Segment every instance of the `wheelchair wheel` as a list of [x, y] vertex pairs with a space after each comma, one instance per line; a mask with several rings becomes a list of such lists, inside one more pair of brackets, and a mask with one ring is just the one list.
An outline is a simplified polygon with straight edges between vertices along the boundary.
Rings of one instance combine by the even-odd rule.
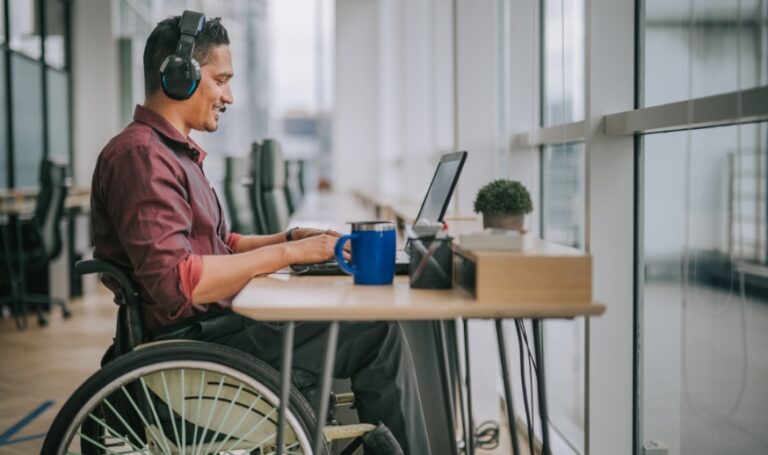
[[[68, 400], [53, 422], [43, 445], [42, 454], [93, 454], [134, 453], [171, 455], [178, 454], [247, 454], [266, 455], [276, 453], [280, 380], [278, 372], [253, 356], [222, 346], [203, 342], [174, 341], [161, 343], [136, 350], [115, 360], [89, 378]], [[283, 453], [287, 455], [312, 453], [310, 429], [315, 428], [315, 416], [304, 398], [292, 387], [289, 410], [287, 414]]]

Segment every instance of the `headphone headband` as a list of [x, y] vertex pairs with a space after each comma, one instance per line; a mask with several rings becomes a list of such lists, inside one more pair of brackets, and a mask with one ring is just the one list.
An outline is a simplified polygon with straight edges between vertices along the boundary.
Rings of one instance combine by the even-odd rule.
[[199, 65], [193, 57], [195, 39], [202, 30], [205, 24], [205, 16], [201, 13], [185, 9], [179, 21], [179, 28], [181, 35], [174, 55], [167, 56], [160, 69], [161, 85], [165, 94], [174, 100], [185, 100], [192, 96], [198, 85], [200, 78], [200, 70]]

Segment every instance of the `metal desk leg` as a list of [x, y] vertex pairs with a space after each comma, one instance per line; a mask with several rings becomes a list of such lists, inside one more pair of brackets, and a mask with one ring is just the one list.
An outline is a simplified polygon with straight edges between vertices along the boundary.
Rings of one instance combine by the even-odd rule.
[[335, 358], [339, 328], [339, 322], [335, 321], [330, 323], [326, 345], [321, 380], [320, 392], [317, 416], [317, 424], [314, 442], [314, 449], [313, 453], [317, 454], [322, 452], [320, 452], [324, 442], [323, 430], [328, 410], [331, 386], [332, 374]]
[[460, 359], [457, 332], [459, 320], [458, 319], [454, 321], [454, 332], [452, 340], [454, 341], [452, 346], [453, 364], [455, 365], [456, 387], [452, 391], [457, 391], [458, 395], [459, 411], [461, 420], [464, 448], [465, 454], [471, 444], [469, 428], [472, 426], [467, 421], [468, 412], [465, 408], [464, 395], [464, 385], [460, 367], [461, 364]]
[[500, 364], [502, 370], [502, 374], [506, 404], [507, 417], [511, 440], [512, 442], [513, 454], [519, 455], [520, 451], [518, 442], [515, 417], [513, 403], [513, 396], [512, 392], [509, 368], [508, 366], [507, 345], [503, 324], [503, 320], [496, 318], [495, 323], [499, 354]]
[[295, 327], [295, 323], [291, 321], [284, 324], [282, 331], [282, 352], [281, 379], [281, 389], [280, 404], [277, 434], [277, 442], [276, 455], [283, 455], [284, 446], [286, 417], [289, 408], [291, 377], [292, 359]]
[[471, 379], [471, 373], [469, 340], [468, 319], [463, 319], [464, 347], [466, 374], [467, 415], [468, 428], [465, 428], [466, 453], [469, 455], [474, 455], [475, 451], [474, 444], [474, 426], [472, 402]]
[[541, 326], [542, 322], [539, 318], [532, 321], [533, 326], [537, 375], [537, 386], [539, 401], [539, 412], [542, 430], [542, 455], [550, 455], [549, 439], [547, 402], [546, 400], [545, 373], [542, 331]]
[[[435, 333], [437, 349], [439, 350], [437, 362], [440, 374], [442, 388], [447, 410], [446, 415], [448, 426], [450, 433], [450, 445], [453, 454], [458, 455], [458, 448], [456, 445], [455, 422], [455, 407], [453, 399], [454, 398], [451, 378], [449, 370], [449, 359], [447, 350], [445, 329], [444, 328], [444, 321], [435, 321]], [[462, 415], [462, 423], [465, 422]]]

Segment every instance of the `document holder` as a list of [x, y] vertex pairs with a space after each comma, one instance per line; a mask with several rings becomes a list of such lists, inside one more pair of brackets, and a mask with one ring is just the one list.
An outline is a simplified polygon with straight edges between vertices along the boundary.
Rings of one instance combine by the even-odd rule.
[[411, 288], [430, 289], [444, 289], [452, 287], [453, 265], [453, 258], [452, 237], [437, 238], [433, 236], [414, 238], [410, 240], [411, 247], [409, 273]]

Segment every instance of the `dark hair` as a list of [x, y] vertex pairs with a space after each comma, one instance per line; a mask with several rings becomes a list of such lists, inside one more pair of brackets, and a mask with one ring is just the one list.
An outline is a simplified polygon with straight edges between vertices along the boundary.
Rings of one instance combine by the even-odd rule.
[[[180, 15], [160, 21], [148, 38], [145, 47], [143, 56], [144, 72], [145, 96], [149, 96], [161, 89], [160, 76], [160, 68], [166, 57], [175, 53], [181, 35], [179, 29]], [[203, 29], [196, 38], [193, 56], [201, 66], [205, 65], [211, 53], [216, 46], [230, 43], [227, 31], [221, 23], [219, 18], [214, 18], [206, 21]]]

